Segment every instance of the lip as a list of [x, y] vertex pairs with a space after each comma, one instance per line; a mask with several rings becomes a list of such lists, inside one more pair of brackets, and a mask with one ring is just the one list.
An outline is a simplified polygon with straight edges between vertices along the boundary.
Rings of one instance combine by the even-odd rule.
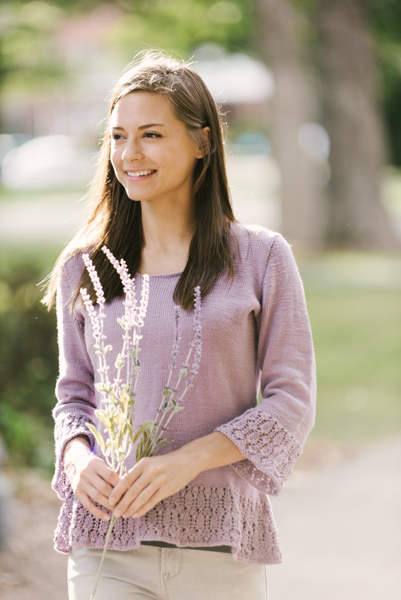
[[[125, 174], [128, 180], [135, 181], [140, 181], [145, 180], [153, 176], [157, 171], [152, 169], [142, 169], [134, 171], [130, 171], [124, 170]], [[140, 173], [144, 171], [153, 171], [147, 175], [136, 175], [136, 173]]]

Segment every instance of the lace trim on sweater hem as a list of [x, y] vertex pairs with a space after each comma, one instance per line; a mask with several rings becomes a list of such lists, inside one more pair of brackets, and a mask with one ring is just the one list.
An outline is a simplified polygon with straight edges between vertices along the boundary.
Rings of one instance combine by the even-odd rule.
[[235, 472], [260, 491], [273, 495], [278, 495], [284, 483], [289, 476], [297, 459], [301, 453], [301, 447], [296, 441], [294, 437], [279, 424], [277, 420], [261, 411], [255, 413], [248, 411], [232, 421], [215, 429], [222, 433], [235, 443], [247, 459], [230, 465]]
[[95, 440], [93, 435], [85, 425], [92, 422], [86, 415], [76, 414], [74, 415], [69, 415], [62, 419], [56, 422], [55, 429], [56, 462], [55, 467], [55, 473], [52, 480], [52, 487], [56, 492], [60, 499], [64, 500], [72, 493], [72, 489], [64, 471], [64, 467], [63, 454], [65, 446], [71, 439], [79, 435], [86, 435], [90, 440], [91, 448], [93, 448]]
[[[138, 519], [117, 519], [110, 538], [109, 549], [124, 551], [138, 548], [141, 540], [160, 540], [180, 546], [197, 546], [228, 545], [232, 547], [234, 559], [251, 564], [278, 564], [282, 559], [275, 524], [269, 503], [252, 501], [228, 488], [221, 488], [198, 486], [187, 486], [175, 495], [164, 500], [143, 517]], [[109, 523], [93, 517], [71, 493], [61, 510], [58, 527], [55, 533], [55, 549], [63, 553], [68, 553], [72, 546], [80, 546], [103, 549]]]

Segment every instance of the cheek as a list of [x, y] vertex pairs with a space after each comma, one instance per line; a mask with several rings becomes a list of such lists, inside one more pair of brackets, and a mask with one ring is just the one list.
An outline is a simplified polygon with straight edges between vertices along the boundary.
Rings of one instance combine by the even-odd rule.
[[165, 165], [171, 169], [171, 173], [176, 173], [180, 177], [187, 175], [194, 168], [196, 161], [193, 151], [192, 146], [185, 146], [184, 144], [180, 147], [176, 148], [170, 153], [166, 156], [165, 161]]

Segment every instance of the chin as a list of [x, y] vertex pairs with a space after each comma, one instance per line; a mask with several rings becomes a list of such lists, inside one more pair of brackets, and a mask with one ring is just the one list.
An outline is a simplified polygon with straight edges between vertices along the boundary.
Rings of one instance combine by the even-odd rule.
[[136, 197], [133, 197], [133, 194], [129, 189], [125, 188], [125, 191], [128, 198], [133, 201], [142, 201]]

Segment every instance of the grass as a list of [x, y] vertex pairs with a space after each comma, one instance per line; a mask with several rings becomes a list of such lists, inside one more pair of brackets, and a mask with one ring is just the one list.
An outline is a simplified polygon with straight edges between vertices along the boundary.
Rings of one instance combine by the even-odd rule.
[[316, 425], [311, 435], [343, 441], [359, 441], [375, 439], [401, 430], [401, 289], [336, 289], [306, 290], [307, 300], [314, 340], [317, 364], [318, 396]]
[[7, 265], [7, 271], [9, 271], [17, 265], [23, 264], [25, 262], [37, 265], [43, 275], [44, 276], [48, 274], [52, 269], [57, 258], [65, 245], [40, 245], [30, 246], [22, 244], [14, 247], [0, 244], [0, 259], [2, 266]]
[[27, 190], [13, 190], [5, 187], [0, 183], [0, 204], [16, 203], [21, 202], [30, 202], [34, 203], [38, 201], [46, 201], [50, 202], [59, 201], [66, 201], [66, 202], [78, 200], [86, 195], [88, 191], [88, 189], [84, 187], [72, 187], [68, 189], [60, 188], [33, 191]]

